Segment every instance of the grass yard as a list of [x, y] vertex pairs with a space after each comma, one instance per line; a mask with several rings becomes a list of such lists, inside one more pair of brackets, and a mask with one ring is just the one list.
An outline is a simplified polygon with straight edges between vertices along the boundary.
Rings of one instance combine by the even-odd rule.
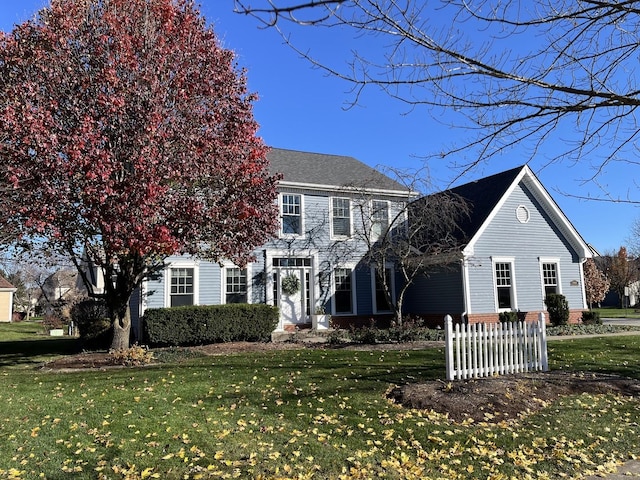
[[79, 347], [77, 339], [70, 337], [55, 337], [47, 336], [41, 322], [35, 321], [31, 322], [0, 323], [0, 372], [5, 368], [15, 368], [34, 367], [61, 355], [76, 353]]
[[[584, 394], [563, 399], [515, 422], [454, 424], [442, 415], [399, 407], [387, 401], [385, 395], [392, 385], [444, 377], [444, 353], [442, 349], [411, 351], [370, 351], [303, 349], [296, 350], [184, 359], [174, 352], [169, 363], [142, 368], [56, 373], [24, 367], [0, 368], [0, 479], [57, 478], [115, 479], [256, 478], [331, 478], [512, 479], [572, 477], [613, 468], [619, 462], [640, 454], [640, 398]], [[640, 335], [550, 342], [551, 368], [599, 371], [640, 378]]]
[[41, 321], [32, 321], [26, 322], [0, 323], [0, 341], [13, 341], [37, 339], [45, 335], [45, 330]]
[[604, 308], [594, 308], [593, 310], [600, 313], [601, 318], [640, 318], [640, 309], [630, 308], [623, 309], [621, 308], [606, 307]]

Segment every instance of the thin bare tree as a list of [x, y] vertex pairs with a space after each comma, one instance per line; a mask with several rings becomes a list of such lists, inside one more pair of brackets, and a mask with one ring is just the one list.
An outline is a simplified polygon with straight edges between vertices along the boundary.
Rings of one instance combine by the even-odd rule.
[[[544, 152], [547, 162], [580, 162], [582, 180], [594, 182], [600, 190], [596, 197], [610, 201], [639, 202], [640, 196], [629, 193], [625, 198], [615, 197], [600, 180], [602, 172], [615, 161], [636, 168], [640, 161], [636, 144], [640, 132], [637, 109], [640, 104], [640, 82], [637, 73], [640, 45], [638, 29], [640, 2], [611, 0], [535, 0], [528, 2], [509, 0], [483, 0], [475, 2], [456, 0], [251, 0], [234, 0], [236, 11], [256, 17], [266, 26], [277, 28], [292, 47], [314, 64], [353, 84], [353, 103], [357, 103], [366, 88], [379, 88], [411, 109], [426, 107], [439, 116], [445, 111], [453, 126], [463, 126], [468, 134], [458, 143], [443, 146], [435, 155], [452, 158], [461, 173], [483, 161], [499, 157], [515, 147], [521, 147], [528, 157], [541, 156], [542, 145], [555, 140], [553, 153]], [[291, 24], [352, 30], [363, 48], [354, 52], [348, 64], [339, 64], [336, 55], [322, 59], [312, 45], [299, 44]], [[380, 46], [379, 51], [368, 48], [372, 43]], [[636, 184], [630, 175], [631, 188]]]
[[[368, 247], [363, 260], [375, 268], [376, 284], [380, 286], [385, 302], [393, 313], [396, 325], [402, 325], [405, 295], [419, 276], [427, 276], [437, 269], [441, 269], [453, 264], [460, 256], [464, 234], [459, 227], [460, 222], [469, 215], [469, 206], [465, 200], [451, 192], [428, 193], [432, 188], [428, 179], [420, 170], [412, 172], [389, 169], [390, 174], [406, 186], [407, 196], [404, 202], [393, 204], [391, 209], [379, 208], [380, 200], [367, 189], [361, 189], [355, 202], [359, 225], [353, 234]], [[395, 283], [388, 271], [396, 271], [402, 281]]]

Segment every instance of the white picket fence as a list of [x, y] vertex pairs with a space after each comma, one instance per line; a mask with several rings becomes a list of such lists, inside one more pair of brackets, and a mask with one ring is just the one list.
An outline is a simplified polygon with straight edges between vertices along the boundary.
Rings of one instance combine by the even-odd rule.
[[548, 365], [545, 313], [540, 313], [536, 323], [517, 322], [490, 324], [481, 323], [469, 325], [454, 324], [451, 316], [447, 315], [445, 319], [446, 349], [446, 367], [448, 380], [463, 379], [540, 370], [547, 371]]

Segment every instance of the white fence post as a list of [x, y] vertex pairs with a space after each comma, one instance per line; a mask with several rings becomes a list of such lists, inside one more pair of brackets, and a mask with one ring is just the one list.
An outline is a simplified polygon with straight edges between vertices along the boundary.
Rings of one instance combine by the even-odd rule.
[[446, 374], [448, 380], [452, 380], [454, 373], [454, 360], [453, 353], [454, 355], [453, 342], [453, 333], [452, 318], [449, 314], [445, 318], [445, 338], [447, 347], [446, 348]]
[[540, 335], [540, 346], [541, 354], [540, 352], [541, 367], [543, 371], [548, 371], [549, 368], [548, 365], [547, 340], [546, 335], [546, 320], [544, 312], [539, 312], [538, 327]]
[[534, 370], [548, 371], [548, 364], [545, 314], [539, 313], [538, 322], [533, 324], [520, 321], [516, 322], [492, 324], [453, 325], [453, 318], [449, 315], [445, 316], [446, 372], [447, 380], [474, 378], [498, 374], [528, 372]]

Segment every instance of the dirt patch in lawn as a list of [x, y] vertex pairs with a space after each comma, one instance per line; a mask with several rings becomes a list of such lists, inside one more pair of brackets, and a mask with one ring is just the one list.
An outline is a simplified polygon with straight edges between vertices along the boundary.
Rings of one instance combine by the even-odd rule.
[[517, 418], [523, 414], [541, 409], [549, 403], [567, 395], [588, 394], [616, 394], [640, 397], [640, 381], [618, 376], [587, 372], [552, 371], [496, 376], [487, 378], [460, 380], [450, 382], [442, 381], [423, 382], [396, 387], [389, 392], [388, 398], [406, 407], [418, 409], [425, 409], [448, 415], [449, 419], [458, 422], [472, 419], [476, 422], [483, 421], [493, 423]]
[[[551, 371], [498, 376], [488, 378], [461, 380], [451, 382], [439, 380], [409, 384], [393, 388], [388, 394], [388, 399], [408, 408], [431, 410], [446, 415], [456, 423], [470, 419], [494, 423], [517, 418], [523, 414], [535, 411], [564, 396], [584, 393], [597, 394], [609, 393], [640, 397], [640, 381], [612, 375], [586, 372]], [[335, 347], [285, 342], [268, 343], [232, 342], [183, 349], [195, 355], [217, 355], [312, 348], [337, 348], [357, 350], [405, 350], [442, 347], [443, 342], [417, 342], [408, 344], [346, 345]], [[106, 352], [88, 352], [59, 358], [42, 366], [46, 370], [69, 371], [84, 369], [124, 368], [115, 364], [112, 356]]]

